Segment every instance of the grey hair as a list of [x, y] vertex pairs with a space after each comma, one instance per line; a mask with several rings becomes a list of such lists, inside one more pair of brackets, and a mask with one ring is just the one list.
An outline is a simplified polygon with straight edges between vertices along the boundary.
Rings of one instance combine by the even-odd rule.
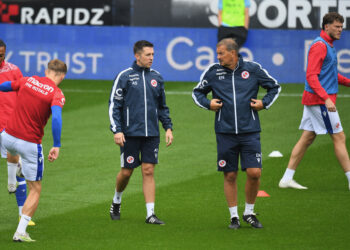
[[236, 42], [233, 38], [225, 38], [221, 40], [217, 43], [217, 47], [224, 45], [226, 47], [227, 51], [231, 51], [234, 50], [238, 53], [239, 48], [238, 47], [238, 46]]

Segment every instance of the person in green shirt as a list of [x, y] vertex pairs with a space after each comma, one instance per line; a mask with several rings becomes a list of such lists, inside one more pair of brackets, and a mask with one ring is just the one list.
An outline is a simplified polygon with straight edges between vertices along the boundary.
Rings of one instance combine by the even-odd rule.
[[248, 31], [249, 25], [249, 14], [250, 0], [219, 0], [219, 7], [218, 20], [219, 24], [218, 35], [218, 42], [225, 38], [234, 38], [239, 48], [244, 44], [247, 38]]

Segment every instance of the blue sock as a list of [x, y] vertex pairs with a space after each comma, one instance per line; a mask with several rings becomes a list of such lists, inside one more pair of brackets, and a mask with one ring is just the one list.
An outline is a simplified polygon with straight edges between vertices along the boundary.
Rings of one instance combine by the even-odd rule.
[[24, 204], [27, 197], [27, 192], [26, 183], [25, 179], [17, 176], [16, 178], [17, 178], [18, 185], [15, 195], [16, 193], [16, 198], [18, 207], [22, 207]]

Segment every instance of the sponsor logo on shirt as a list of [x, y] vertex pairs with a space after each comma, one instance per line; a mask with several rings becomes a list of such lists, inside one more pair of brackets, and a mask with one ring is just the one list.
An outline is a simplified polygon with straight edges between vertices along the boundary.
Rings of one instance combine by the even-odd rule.
[[0, 67], [0, 73], [3, 73], [8, 72], [14, 70], [16, 70], [18, 67], [15, 65], [7, 62], [6, 61], [4, 65], [1, 69]]
[[202, 81], [199, 86], [199, 88], [203, 89], [208, 83], [208, 81], [206, 80], [202, 80]]
[[123, 90], [121, 88], [117, 88], [119, 89], [116, 89], [115, 93], [115, 97], [114, 98], [118, 100], [122, 100], [123, 99], [122, 92], [123, 94]]
[[45, 84], [42, 83], [35, 79], [36, 78], [30, 77], [24, 85], [34, 90], [35, 91], [44, 95], [48, 95], [49, 91], [51, 94], [54, 90], [54, 88], [52, 86]]

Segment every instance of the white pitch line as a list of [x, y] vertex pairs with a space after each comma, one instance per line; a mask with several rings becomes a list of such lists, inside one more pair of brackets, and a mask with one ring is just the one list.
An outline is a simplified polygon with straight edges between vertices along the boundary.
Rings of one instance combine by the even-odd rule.
[[[98, 90], [80, 89], [63, 89], [64, 92], [69, 93], [110, 93], [110, 91], [102, 90]], [[192, 95], [192, 92], [188, 91], [166, 91], [166, 95]], [[302, 97], [302, 94], [300, 93], [280, 93], [279, 96], [284, 97]], [[338, 94], [337, 97], [340, 98], [350, 98], [350, 94]], [[262, 93], [257, 94], [260, 96], [264, 96], [266, 94]]]

